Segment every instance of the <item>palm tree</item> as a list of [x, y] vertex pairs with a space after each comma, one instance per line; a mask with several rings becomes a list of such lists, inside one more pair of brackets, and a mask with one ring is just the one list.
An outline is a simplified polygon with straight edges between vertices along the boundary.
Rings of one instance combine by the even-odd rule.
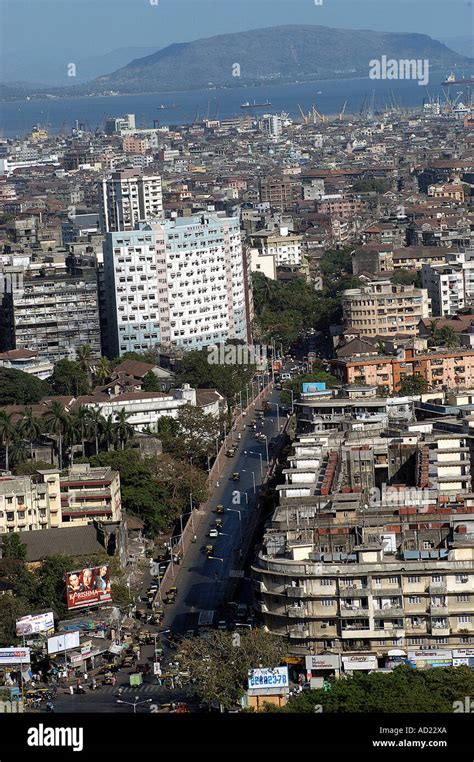
[[0, 413], [0, 439], [5, 450], [5, 467], [8, 472], [9, 468], [9, 449], [16, 436], [16, 430], [13, 421], [13, 414], [10, 414], [3, 410]]
[[111, 413], [107, 418], [103, 418], [103, 421], [101, 431], [101, 438], [106, 442], [107, 448], [107, 452], [111, 451], [110, 450], [111, 444], [115, 441], [116, 435], [116, 426], [114, 422], [113, 416]]
[[83, 345], [76, 350], [76, 358], [81, 368], [90, 380], [91, 372], [94, 363], [92, 349], [88, 344]]
[[134, 429], [132, 425], [127, 422], [127, 417], [130, 415], [122, 408], [118, 414], [116, 414], [116, 428], [117, 438], [120, 443], [122, 451], [124, 449], [125, 445], [134, 435]]
[[33, 462], [33, 442], [37, 441], [41, 433], [41, 428], [38, 420], [34, 417], [32, 407], [28, 405], [22, 412], [22, 417], [17, 426], [18, 433], [24, 438], [29, 441], [30, 447], [30, 458]]
[[11, 447], [10, 456], [10, 460], [13, 465], [18, 465], [22, 463], [26, 460], [26, 451], [24, 442], [20, 436], [16, 436], [13, 440]]
[[68, 417], [64, 409], [58, 400], [54, 400], [49, 411], [46, 412], [42, 417], [48, 432], [58, 435], [59, 441], [59, 467], [62, 471], [63, 459], [63, 439], [68, 427]]
[[99, 438], [100, 432], [103, 427], [103, 423], [104, 419], [102, 415], [100, 407], [96, 406], [98, 407], [88, 408], [88, 424], [89, 430], [94, 434], [95, 442], [96, 456], [99, 452]]
[[95, 364], [94, 369], [94, 373], [97, 378], [103, 383], [110, 377], [112, 370], [112, 366], [110, 361], [107, 357], [101, 356], [99, 360]]
[[69, 416], [67, 419], [64, 435], [65, 444], [70, 448], [70, 461], [72, 465], [74, 462], [74, 448], [75, 444], [77, 444], [81, 437], [81, 428], [80, 423], [77, 416]]
[[85, 441], [87, 437], [87, 433], [89, 422], [89, 409], [85, 406], [81, 406], [78, 411], [75, 417], [78, 425], [78, 430], [80, 430], [81, 437], [82, 451], [82, 455], [85, 456]]

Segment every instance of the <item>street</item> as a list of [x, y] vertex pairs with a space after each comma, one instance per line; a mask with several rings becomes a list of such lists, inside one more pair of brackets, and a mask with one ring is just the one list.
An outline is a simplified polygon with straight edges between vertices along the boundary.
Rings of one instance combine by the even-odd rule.
[[[248, 425], [254, 417], [255, 408], [251, 407], [245, 419], [245, 427], [239, 429], [242, 439], [238, 440], [238, 431], [233, 431], [233, 439], [238, 448], [236, 456], [224, 459], [218, 479], [210, 500], [206, 505], [206, 515], [196, 528], [197, 541], [189, 547], [180, 565], [173, 566], [174, 578], [170, 584], [178, 586], [178, 595], [175, 604], [164, 604], [165, 616], [163, 627], [184, 634], [187, 630], [196, 628], [199, 610], [215, 610], [223, 596], [230, 571], [241, 568], [239, 554], [241, 539], [245, 534], [252, 510], [255, 510], [257, 491], [266, 469], [266, 446], [255, 439], [255, 432]], [[267, 435], [269, 441], [278, 434], [277, 408], [280, 392], [273, 390], [268, 400], [270, 406], [261, 425], [256, 429]], [[209, 538], [209, 531], [215, 524], [216, 518], [223, 518], [223, 526], [217, 538]], [[214, 550], [211, 558], [207, 558], [204, 551], [207, 544], [213, 545]], [[214, 511], [218, 504], [225, 505], [225, 513], [219, 517]], [[233, 472], [240, 472], [240, 481], [232, 481]], [[280, 415], [280, 427], [284, 424], [287, 416]], [[164, 599], [167, 587], [161, 591]]]

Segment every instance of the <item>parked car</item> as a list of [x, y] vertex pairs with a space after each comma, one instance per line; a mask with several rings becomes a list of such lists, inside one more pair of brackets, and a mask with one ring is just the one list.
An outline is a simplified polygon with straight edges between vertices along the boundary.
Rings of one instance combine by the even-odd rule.
[[240, 479], [240, 472], [234, 472], [232, 475], [232, 480], [235, 481], [239, 481]]
[[218, 537], [218, 533], [219, 535], [217, 528], [211, 528], [209, 532], [209, 537], [214, 538]]
[[222, 528], [223, 524], [223, 523], [222, 519], [216, 519], [215, 521], [215, 525], [217, 529], [218, 529]]
[[214, 546], [210, 544], [207, 544], [205, 548], [205, 552], [208, 557], [213, 555], [214, 551]]

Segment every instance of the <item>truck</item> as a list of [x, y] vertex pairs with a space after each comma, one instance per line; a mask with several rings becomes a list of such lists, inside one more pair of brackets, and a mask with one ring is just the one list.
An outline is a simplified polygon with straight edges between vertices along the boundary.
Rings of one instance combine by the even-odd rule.
[[214, 619], [215, 614], [215, 610], [202, 610], [199, 612], [198, 625], [199, 628], [204, 627], [212, 627]]

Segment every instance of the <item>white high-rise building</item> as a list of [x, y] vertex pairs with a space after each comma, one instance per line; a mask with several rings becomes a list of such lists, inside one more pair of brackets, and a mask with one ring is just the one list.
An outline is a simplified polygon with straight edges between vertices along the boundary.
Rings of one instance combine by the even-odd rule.
[[157, 344], [172, 344], [189, 349], [196, 349], [232, 338], [249, 340], [246, 303], [247, 273], [244, 264], [239, 219], [226, 217], [218, 212], [164, 221], [155, 220], [140, 224], [135, 231], [108, 233], [104, 245], [104, 273], [107, 310], [108, 350], [111, 356], [121, 355], [129, 351], [142, 351]]
[[137, 169], [127, 169], [113, 172], [109, 177], [102, 180], [99, 189], [99, 202], [101, 230], [105, 233], [116, 231], [133, 230], [139, 222], [163, 216], [162, 188], [161, 177], [155, 174], [146, 174]]

